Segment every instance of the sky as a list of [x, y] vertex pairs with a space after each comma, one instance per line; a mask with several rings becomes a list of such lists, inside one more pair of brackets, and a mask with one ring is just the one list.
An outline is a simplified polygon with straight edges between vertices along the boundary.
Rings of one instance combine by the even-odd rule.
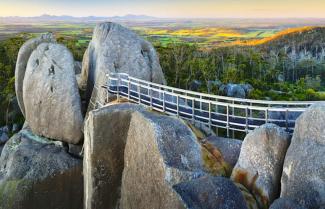
[[44, 14], [59, 15], [84, 16], [120, 16], [128, 14], [146, 15], [158, 17], [181, 18], [304, 18], [308, 17], [315, 18], [325, 18], [325, 0], [0, 0], [0, 16], [36, 16]]

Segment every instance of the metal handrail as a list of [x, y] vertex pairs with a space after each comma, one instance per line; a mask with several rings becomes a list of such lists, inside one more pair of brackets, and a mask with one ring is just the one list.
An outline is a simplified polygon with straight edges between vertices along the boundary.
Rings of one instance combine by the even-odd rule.
[[256, 104], [273, 105], [311, 105], [315, 103], [315, 101], [275, 101], [261, 100], [247, 99], [231, 97], [217, 95], [213, 95], [209, 94], [186, 90], [168, 86], [151, 82], [133, 77], [132, 77], [125, 73], [112, 73], [106, 75], [111, 79], [117, 79], [119, 78], [114, 78], [115, 75], [128, 77], [128, 78], [141, 83], [162, 88], [165, 90], [180, 92], [184, 93], [185, 94], [195, 95], [198, 97], [210, 98], [216, 100], [222, 100], [231, 102], [248, 103]]
[[[306, 102], [269, 101], [245, 99], [236, 98], [212, 95], [185, 90], [158, 84], [133, 77], [123, 73], [112, 73], [107, 75], [108, 81], [106, 88], [108, 93], [116, 94], [118, 98], [122, 97], [134, 102], [147, 106], [158, 111], [164, 112], [194, 122], [198, 122], [208, 126], [210, 128], [222, 128], [227, 130], [227, 137], [230, 131], [239, 131], [248, 133], [263, 123], [275, 123], [282, 127], [289, 132], [293, 131], [295, 119], [311, 105], [317, 102], [308, 101]], [[284, 113], [284, 118], [274, 118], [269, 115], [273, 113]], [[295, 114], [292, 120], [289, 116], [290, 112]]]

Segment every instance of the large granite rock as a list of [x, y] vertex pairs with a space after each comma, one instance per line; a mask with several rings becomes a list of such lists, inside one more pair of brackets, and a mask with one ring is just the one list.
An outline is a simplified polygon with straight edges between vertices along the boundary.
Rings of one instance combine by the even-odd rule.
[[69, 50], [62, 45], [49, 43], [43, 43], [37, 47], [31, 55], [28, 62], [23, 85], [23, 94], [26, 120], [33, 132], [38, 135], [75, 144], [79, 142], [82, 136], [83, 119], [81, 111], [81, 104], [79, 92], [74, 70], [74, 60]]
[[23, 44], [19, 51], [16, 64], [15, 75], [15, 88], [19, 106], [20, 106], [22, 114], [25, 115], [25, 110], [23, 98], [23, 83], [25, 75], [25, 73], [28, 61], [33, 51], [42, 43], [56, 42], [52, 34], [50, 33], [48, 34], [44, 34], [36, 38], [28, 40], [27, 42]]
[[219, 88], [219, 93], [225, 96], [231, 97], [242, 98], [246, 98], [247, 95], [246, 94], [245, 90], [241, 85], [237, 84], [233, 84], [229, 83], [231, 84], [221, 85]]
[[132, 76], [149, 81], [162, 84], [166, 83], [162, 70], [160, 66], [158, 57], [152, 45], [139, 37], [133, 32], [128, 29], [123, 27], [119, 24], [107, 22], [98, 24], [94, 30], [93, 37], [84, 56], [82, 67], [81, 86], [87, 85], [86, 90], [88, 100], [91, 96], [91, 101], [89, 105], [89, 109], [92, 110], [97, 102], [102, 104], [105, 103], [106, 95], [106, 90], [100, 87], [106, 84], [107, 80], [106, 74], [111, 73], [126, 73]]
[[84, 164], [85, 196], [85, 208], [89, 209], [108, 208], [145, 208], [156, 209], [185, 208], [185, 203], [180, 199], [178, 195], [172, 188], [173, 185], [206, 175], [203, 171], [204, 169], [201, 153], [201, 148], [195, 136], [189, 128], [181, 121], [175, 118], [148, 111], [137, 105], [127, 104], [107, 106], [98, 110], [91, 111], [85, 125]]
[[199, 91], [200, 87], [202, 86], [202, 82], [198, 80], [192, 80], [194, 81], [190, 82], [189, 86], [189, 90], [194, 91]]
[[246, 97], [250, 95], [250, 94], [254, 89], [252, 85], [248, 84], [238, 84], [244, 89], [246, 96]]
[[45, 138], [39, 137], [26, 130], [22, 130], [11, 138], [6, 144], [0, 158], [0, 209], [34, 209], [38, 208], [55, 209], [79, 209], [83, 207], [83, 189], [82, 166], [82, 160], [73, 157], [69, 155], [59, 142], [54, 142]]
[[302, 207], [299, 205], [294, 201], [290, 199], [282, 198], [278, 198], [280, 199], [275, 200], [272, 204], [269, 209], [307, 209], [303, 207]]
[[9, 130], [6, 126], [4, 127], [0, 127], [0, 145], [2, 145], [6, 143], [9, 139], [8, 133], [9, 135]]
[[183, 182], [178, 184], [173, 187], [179, 194], [183, 200], [186, 204], [187, 208], [192, 209], [248, 209], [245, 199], [240, 190], [236, 186], [233, 182], [226, 178], [222, 177], [204, 177], [192, 180], [187, 182]]
[[232, 167], [234, 167], [238, 160], [241, 148], [242, 142], [241, 140], [225, 138], [214, 136], [210, 136], [206, 138], [206, 142], [210, 144], [212, 146], [219, 150], [225, 161]]
[[280, 192], [280, 183], [282, 167], [286, 152], [290, 142], [287, 133], [285, 132], [279, 127], [273, 124], [265, 124], [251, 132], [246, 136], [242, 144], [240, 155], [237, 163], [232, 173], [231, 178], [236, 182], [240, 183], [246, 187], [256, 198], [260, 208], [268, 208], [272, 201], [278, 197]]
[[297, 119], [295, 128], [291, 143], [286, 155], [283, 168], [283, 172], [281, 182], [281, 197], [290, 198], [296, 201], [301, 205], [309, 209], [324, 208], [325, 206], [325, 163], [324, 159], [325, 153], [325, 102], [314, 105], [307, 110]]

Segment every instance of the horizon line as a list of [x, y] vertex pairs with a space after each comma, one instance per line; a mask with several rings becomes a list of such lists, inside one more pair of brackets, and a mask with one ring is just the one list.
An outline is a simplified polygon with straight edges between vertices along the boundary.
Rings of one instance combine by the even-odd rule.
[[169, 17], [163, 16], [165, 17], [159, 16], [152, 16], [144, 14], [126, 14], [122, 15], [106, 16], [99, 16], [93, 15], [81, 16], [77, 16], [62, 14], [63, 15], [48, 14], [45, 13], [40, 15], [28, 16], [13, 15], [7, 16], [0, 16], [0, 18], [12, 18], [16, 17], [23, 18], [32, 18], [45, 16], [62, 17], [82, 18], [96, 17], [99, 18], [113, 18], [120, 17], [135, 16], [151, 18], [158, 19], [324, 19], [325, 21], [325, 17], [289, 17], [291, 16], [284, 17], [286, 16], [280, 17]]

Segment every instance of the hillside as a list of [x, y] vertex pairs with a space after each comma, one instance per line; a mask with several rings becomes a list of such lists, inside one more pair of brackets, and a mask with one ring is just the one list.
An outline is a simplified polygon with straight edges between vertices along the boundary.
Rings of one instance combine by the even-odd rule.
[[325, 53], [325, 27], [302, 27], [298, 28], [291, 28], [280, 32], [270, 37], [265, 38], [258, 40], [253, 40], [245, 42], [237, 43], [236, 44], [248, 46], [254, 46], [265, 51], [278, 51], [284, 49], [286, 53], [302, 53], [306, 55], [310, 55], [310, 56], [319, 58], [324, 57]]

